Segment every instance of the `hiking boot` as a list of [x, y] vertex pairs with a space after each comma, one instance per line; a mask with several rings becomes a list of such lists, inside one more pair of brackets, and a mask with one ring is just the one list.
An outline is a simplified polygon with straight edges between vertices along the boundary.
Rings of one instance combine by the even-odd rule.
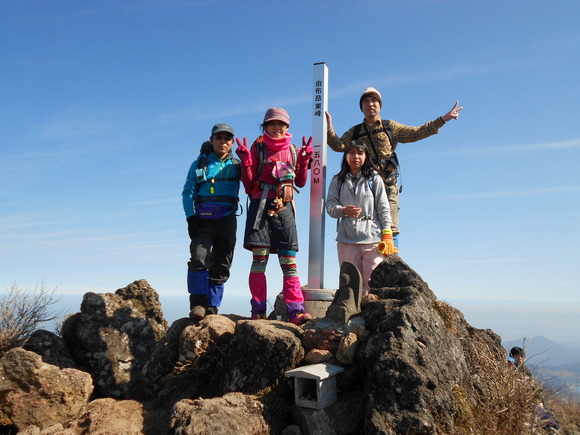
[[312, 316], [308, 313], [299, 313], [298, 315], [288, 320], [292, 323], [298, 326], [302, 325], [311, 320], [312, 320]]
[[191, 310], [189, 314], [190, 319], [194, 320], [195, 321], [199, 321], [203, 319], [205, 317], [206, 313], [206, 307], [199, 305], [195, 305]]
[[251, 318], [253, 320], [266, 320], [267, 318], [265, 313], [252, 313]]
[[201, 294], [190, 294], [189, 298], [190, 306], [190, 311], [189, 315], [190, 319], [195, 320], [193, 321], [198, 321], [204, 318], [206, 314], [207, 310], [207, 295]]
[[218, 307], [212, 306], [208, 306], [206, 310], [206, 315], [213, 315], [218, 314]]

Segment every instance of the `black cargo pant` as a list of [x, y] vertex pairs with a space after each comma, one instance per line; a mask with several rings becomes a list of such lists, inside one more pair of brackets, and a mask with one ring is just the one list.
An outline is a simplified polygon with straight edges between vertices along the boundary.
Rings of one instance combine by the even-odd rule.
[[222, 285], [230, 278], [230, 268], [232, 263], [236, 241], [237, 223], [237, 218], [233, 213], [218, 220], [207, 220], [194, 217], [188, 219], [188, 230], [191, 241], [190, 246], [190, 253], [191, 257], [188, 263], [188, 270], [196, 272], [208, 270], [210, 284]]

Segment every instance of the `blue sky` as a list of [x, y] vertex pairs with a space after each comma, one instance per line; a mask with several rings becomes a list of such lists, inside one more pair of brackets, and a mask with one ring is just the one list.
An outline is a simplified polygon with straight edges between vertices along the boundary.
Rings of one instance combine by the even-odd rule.
[[[14, 283], [33, 288], [39, 281], [63, 294], [113, 291], [143, 277], [163, 296], [185, 294], [188, 240], [180, 196], [188, 168], [215, 123], [226, 122], [251, 141], [259, 134], [259, 125], [268, 106], [280, 106], [289, 110], [295, 143], [311, 133], [312, 64], [325, 61], [329, 69], [329, 107], [336, 130], [342, 133], [363, 118], [357, 104], [363, 88], [375, 85], [383, 94], [382, 117], [417, 126], [447, 112], [458, 99], [465, 109], [435, 137], [398, 147], [404, 189], [401, 198], [401, 255], [443, 300], [548, 302], [561, 304], [562, 311], [580, 318], [580, 179], [577, 172], [580, 160], [580, 61], [579, 2], [575, 1], [341, 1], [98, 1], [0, 1], [0, 291]], [[250, 295], [246, 284], [251, 258], [239, 243], [225, 297]], [[309, 185], [298, 196], [300, 249], [298, 266], [303, 282], [307, 283]], [[326, 218], [325, 288], [338, 286], [334, 220]], [[282, 286], [277, 258], [272, 258], [267, 270], [272, 299]], [[328, 173], [337, 173], [341, 154], [328, 152]], [[238, 241], [242, 241], [245, 213], [239, 219]], [[249, 311], [249, 303], [232, 309], [243, 314]]]

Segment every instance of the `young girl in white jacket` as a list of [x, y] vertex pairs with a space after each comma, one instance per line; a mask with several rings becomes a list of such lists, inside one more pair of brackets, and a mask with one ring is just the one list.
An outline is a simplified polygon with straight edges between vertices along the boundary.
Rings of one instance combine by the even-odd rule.
[[339, 265], [345, 261], [350, 262], [358, 268], [363, 278], [363, 296], [368, 295], [370, 276], [375, 267], [382, 262], [384, 256], [398, 252], [393, 243], [388, 199], [382, 178], [374, 169], [369, 158], [367, 146], [362, 143], [354, 141], [345, 149], [340, 172], [332, 178], [326, 202], [327, 213], [332, 217], [338, 219], [337, 241]]

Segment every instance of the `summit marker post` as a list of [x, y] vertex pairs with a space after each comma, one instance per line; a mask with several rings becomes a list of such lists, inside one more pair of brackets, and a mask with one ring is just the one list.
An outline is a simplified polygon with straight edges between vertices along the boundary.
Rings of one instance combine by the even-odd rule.
[[325, 62], [314, 63], [313, 84], [312, 121], [313, 152], [311, 166], [310, 215], [309, 238], [308, 285], [309, 289], [322, 289], [324, 284], [325, 212], [324, 206], [326, 193], [327, 141], [327, 125], [325, 113], [328, 105], [328, 68]]

